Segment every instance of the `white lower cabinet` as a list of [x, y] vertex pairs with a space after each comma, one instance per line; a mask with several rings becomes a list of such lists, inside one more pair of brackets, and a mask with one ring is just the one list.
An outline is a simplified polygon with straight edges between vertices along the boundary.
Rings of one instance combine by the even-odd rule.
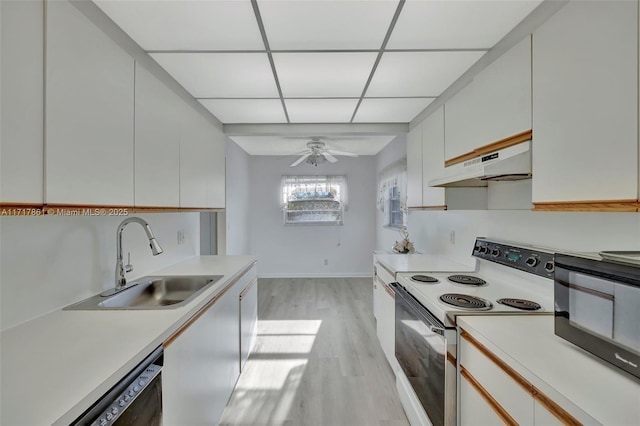
[[240, 302], [240, 370], [242, 370], [256, 342], [257, 330], [257, 321], [258, 291], [257, 278], [254, 277], [246, 287], [242, 291], [239, 298]]
[[502, 424], [502, 420], [477, 390], [473, 387], [468, 379], [461, 377], [459, 390], [461, 402], [459, 409], [459, 413], [460, 425], [491, 426]]
[[400, 367], [395, 356], [395, 295], [389, 284], [395, 281], [394, 275], [378, 263], [376, 263], [376, 275], [374, 278], [374, 309], [376, 312], [376, 330], [378, 339], [388, 361], [394, 373], [398, 371]]
[[[584, 424], [574, 416], [585, 419], [584, 413], [572, 413], [559, 401], [554, 401], [517, 372], [467, 332], [462, 331], [458, 340], [458, 416], [460, 425], [472, 425], [476, 426], [504, 424], [515, 425], [537, 425], [546, 426], [563, 424], [568, 425]], [[600, 424], [594, 421], [588, 421], [587, 424]]]
[[164, 349], [163, 386], [163, 422], [164, 426], [199, 425], [217, 424], [227, 404], [239, 375], [239, 317], [238, 300], [231, 291], [228, 291], [171, 343]]
[[254, 265], [235, 280], [233, 284], [181, 333], [175, 339], [165, 343], [163, 375], [163, 426], [192, 426], [217, 424], [220, 419], [237, 382], [242, 364], [253, 348], [257, 332], [257, 267]]

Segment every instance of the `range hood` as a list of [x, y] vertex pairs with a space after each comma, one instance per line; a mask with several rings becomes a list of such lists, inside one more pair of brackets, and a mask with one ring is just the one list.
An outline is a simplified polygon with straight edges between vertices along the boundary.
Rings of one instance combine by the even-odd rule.
[[532, 175], [531, 160], [531, 140], [515, 145], [460, 163], [446, 167], [443, 175], [428, 181], [428, 185], [432, 187], [480, 187], [487, 186], [489, 181], [512, 181], [530, 179]]

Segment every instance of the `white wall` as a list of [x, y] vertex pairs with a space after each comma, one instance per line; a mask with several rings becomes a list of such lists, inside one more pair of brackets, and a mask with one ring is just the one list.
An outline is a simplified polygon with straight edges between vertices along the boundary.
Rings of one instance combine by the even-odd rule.
[[[372, 156], [353, 158], [341, 157], [336, 164], [325, 163], [316, 167], [304, 163], [296, 168], [288, 167], [295, 158], [289, 157], [251, 156], [250, 160], [251, 176], [251, 201], [250, 205], [251, 237], [251, 253], [258, 258], [258, 275], [272, 277], [371, 276], [371, 253], [375, 246], [376, 159]], [[348, 179], [349, 199], [349, 209], [345, 213], [343, 226], [283, 225], [283, 214], [280, 207], [280, 190], [281, 176], [286, 174], [346, 174]], [[328, 259], [328, 265], [324, 266], [324, 259]]]
[[[640, 213], [554, 212], [536, 212], [528, 210], [487, 210], [485, 211], [413, 211], [409, 213], [409, 230], [418, 247], [426, 253], [439, 253], [451, 258], [463, 261], [470, 256], [476, 236], [480, 236], [548, 247], [561, 250], [580, 251], [624, 250], [640, 250]], [[455, 232], [455, 244], [450, 244], [451, 231]]]
[[[36, 217], [4, 217], [0, 218], [0, 319], [0, 328], [5, 329], [98, 293], [115, 285], [116, 231], [119, 224], [126, 217], [54, 216]], [[164, 249], [164, 253], [158, 256], [152, 256], [145, 233], [136, 223], [127, 225], [123, 234], [123, 250], [126, 261], [127, 252], [131, 252], [131, 262], [135, 269], [127, 275], [127, 279], [139, 278], [163, 267], [199, 254], [199, 213], [168, 213], [137, 215], [148, 221], [158, 241]], [[177, 245], [177, 230], [185, 230], [185, 243]]]
[[251, 205], [250, 192], [250, 177], [251, 173], [250, 164], [250, 156], [238, 145], [227, 137], [226, 147], [226, 254], [233, 255], [250, 254], [250, 209], [247, 207]]
[[[406, 157], [407, 153], [406, 148], [406, 136], [402, 135], [397, 137], [392, 141], [382, 150], [376, 155], [376, 196], [377, 190], [378, 174], [386, 167], [399, 160]], [[376, 206], [376, 250], [390, 250], [395, 242], [401, 238], [398, 230], [384, 227], [385, 216]], [[415, 239], [410, 234], [410, 241]], [[416, 248], [422, 252], [422, 248]]]

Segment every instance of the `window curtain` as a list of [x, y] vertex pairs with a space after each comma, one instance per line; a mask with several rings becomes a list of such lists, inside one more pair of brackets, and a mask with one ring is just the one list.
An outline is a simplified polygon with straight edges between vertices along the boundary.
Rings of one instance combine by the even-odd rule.
[[398, 187], [400, 198], [401, 208], [406, 211], [406, 206], [407, 198], [406, 194], [407, 182], [407, 164], [406, 157], [391, 164], [380, 171], [378, 179], [378, 194], [377, 205], [380, 211], [385, 213], [386, 221], [388, 221], [390, 202], [391, 190], [394, 186]]
[[281, 181], [281, 207], [284, 209], [289, 201], [296, 199], [309, 198], [330, 198], [334, 199], [342, 204], [345, 211], [348, 209], [348, 199], [347, 176], [298, 176], [284, 175]]

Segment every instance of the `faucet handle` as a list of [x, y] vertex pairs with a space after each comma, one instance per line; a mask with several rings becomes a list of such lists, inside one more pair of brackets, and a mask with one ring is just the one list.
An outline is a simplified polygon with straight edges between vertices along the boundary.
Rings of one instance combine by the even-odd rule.
[[130, 252], [128, 252], [128, 258], [127, 263], [128, 264], [124, 265], [124, 269], [125, 273], [127, 273], [133, 271], [133, 266], [131, 263]]

